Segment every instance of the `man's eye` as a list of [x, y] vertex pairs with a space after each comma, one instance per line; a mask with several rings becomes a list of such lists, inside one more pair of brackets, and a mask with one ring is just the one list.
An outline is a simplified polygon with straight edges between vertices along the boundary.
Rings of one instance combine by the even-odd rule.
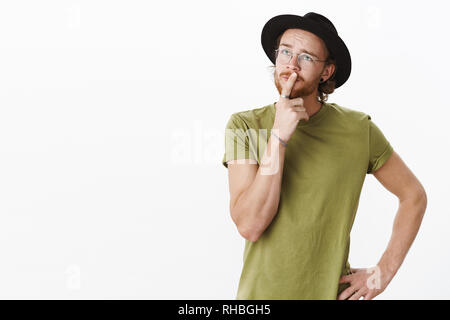
[[311, 61], [313, 60], [312, 57], [308, 56], [309, 55], [304, 55], [303, 59]]
[[286, 55], [289, 55], [290, 53], [290, 51], [286, 49], [283, 49], [281, 52]]

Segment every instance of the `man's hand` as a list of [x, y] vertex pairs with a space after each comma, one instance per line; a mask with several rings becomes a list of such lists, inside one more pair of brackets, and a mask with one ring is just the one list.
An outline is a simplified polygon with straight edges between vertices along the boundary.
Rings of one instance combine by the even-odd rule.
[[351, 274], [342, 276], [340, 279], [339, 283], [348, 283], [351, 285], [339, 295], [338, 300], [359, 300], [362, 296], [366, 300], [370, 300], [385, 290], [392, 278], [390, 274], [378, 266], [371, 268], [351, 268], [350, 270]]
[[[300, 97], [292, 99], [286, 98], [280, 96], [279, 100], [276, 104], [276, 109], [273, 129], [278, 129], [280, 138], [287, 142], [294, 133], [298, 123], [302, 119], [309, 120], [309, 116], [306, 111], [306, 109], [303, 105], [303, 99]], [[282, 79], [282, 90], [281, 94], [285, 96], [290, 96], [292, 89], [296, 82], [297, 76], [297, 72], [292, 72], [287, 80]]]

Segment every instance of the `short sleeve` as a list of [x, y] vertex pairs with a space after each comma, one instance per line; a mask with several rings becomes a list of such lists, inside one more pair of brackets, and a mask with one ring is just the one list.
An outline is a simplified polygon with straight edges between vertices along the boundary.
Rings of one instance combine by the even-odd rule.
[[371, 119], [370, 115], [368, 115], [369, 131], [369, 161], [368, 165], [367, 174], [372, 174], [381, 167], [386, 162], [393, 152], [393, 148], [382, 132], [379, 128]]
[[228, 168], [227, 162], [231, 160], [246, 159], [252, 159], [258, 161], [255, 155], [255, 149], [252, 143], [251, 143], [254, 139], [252, 137], [254, 130], [249, 128], [244, 121], [238, 114], [234, 113], [231, 116], [226, 126], [225, 133], [225, 152], [222, 160], [222, 164], [227, 168]]

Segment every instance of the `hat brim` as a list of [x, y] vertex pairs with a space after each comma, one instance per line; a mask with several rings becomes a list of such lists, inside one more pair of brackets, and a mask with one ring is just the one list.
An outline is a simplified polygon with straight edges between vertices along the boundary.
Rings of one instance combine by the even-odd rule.
[[351, 72], [351, 57], [348, 48], [340, 37], [327, 28], [310, 19], [295, 15], [286, 14], [284, 15], [279, 15], [272, 18], [264, 25], [261, 35], [261, 44], [266, 54], [272, 63], [275, 64], [276, 38], [287, 29], [296, 28], [305, 30], [310, 32], [322, 39], [330, 52], [334, 56], [336, 60], [337, 69], [334, 78], [336, 82], [335, 88], [339, 87], [345, 83], [349, 77]]

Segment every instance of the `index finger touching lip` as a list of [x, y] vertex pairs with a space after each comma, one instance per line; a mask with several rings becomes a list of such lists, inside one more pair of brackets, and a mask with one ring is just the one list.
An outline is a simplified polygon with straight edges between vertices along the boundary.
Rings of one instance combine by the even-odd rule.
[[296, 82], [297, 74], [296, 72], [293, 72], [289, 77], [287, 81], [283, 86], [282, 84], [282, 94], [288, 96], [289, 96], [291, 92], [295, 82]]

